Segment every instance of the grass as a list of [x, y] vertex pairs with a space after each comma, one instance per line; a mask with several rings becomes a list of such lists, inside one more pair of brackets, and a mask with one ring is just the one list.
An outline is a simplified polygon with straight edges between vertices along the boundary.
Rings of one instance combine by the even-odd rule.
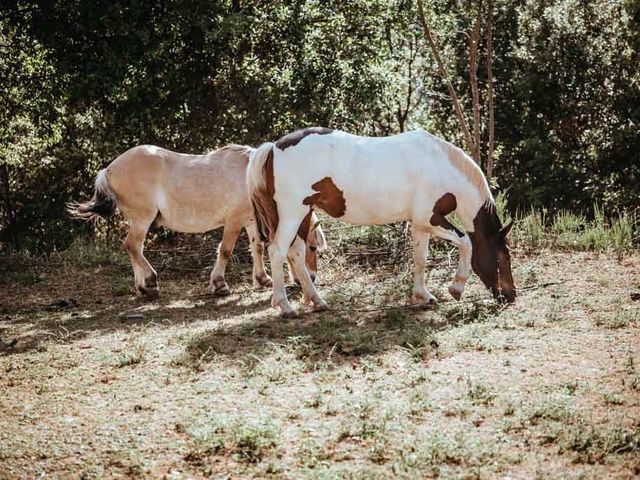
[[[150, 304], [132, 296], [129, 260], [117, 252], [110, 257], [86, 244], [48, 259], [23, 260], [24, 270], [41, 276], [39, 282], [5, 283], [0, 336], [0, 459], [5, 477], [100, 477], [368, 479], [405, 478], [629, 478], [638, 473], [639, 362], [640, 344], [638, 309], [629, 294], [636, 291], [640, 260], [634, 248], [623, 247], [623, 262], [619, 261], [611, 225], [603, 221], [598, 232], [593, 219], [565, 215], [561, 219], [539, 214], [520, 224], [519, 238], [538, 238], [539, 246], [558, 246], [559, 250], [534, 250], [514, 242], [514, 275], [521, 288], [517, 303], [506, 308], [493, 302], [477, 278], [472, 276], [463, 302], [448, 300], [446, 288], [457, 262], [447, 246], [434, 241], [429, 266], [429, 286], [441, 302], [428, 310], [407, 305], [412, 284], [408, 238], [401, 226], [381, 227], [365, 234], [364, 229], [327, 228], [331, 247], [321, 260], [319, 289], [334, 310], [283, 321], [269, 309], [269, 292], [251, 290], [249, 262], [230, 262], [229, 280], [233, 295], [214, 299], [208, 291], [206, 261], [189, 257], [189, 249], [178, 243], [179, 255], [150, 247], [150, 261], [160, 271], [162, 298]], [[591, 224], [597, 255], [573, 240], [584, 235]], [[292, 286], [290, 294], [296, 303], [301, 294]], [[628, 245], [628, 233], [620, 233], [621, 245]]]
[[137, 344], [130, 347], [125, 351], [120, 353], [116, 356], [115, 365], [116, 367], [120, 368], [137, 365], [143, 362], [145, 357], [146, 347], [141, 344]]
[[559, 432], [556, 442], [560, 449], [560, 453], [570, 453], [575, 455], [573, 461], [577, 463], [604, 463], [608, 457], [628, 453], [637, 456], [640, 452], [640, 429], [629, 429], [621, 427], [599, 428], [586, 424], [580, 423], [572, 429]]
[[203, 424], [190, 427], [185, 427], [181, 425], [176, 426], [177, 431], [186, 433], [190, 446], [184, 458], [189, 462], [201, 465], [205, 463], [209, 457], [217, 455], [229, 455], [238, 461], [252, 464], [260, 462], [268, 452], [278, 446], [279, 436], [276, 428], [268, 422], [262, 421], [249, 421], [240, 417], [212, 419]]
[[626, 309], [617, 310], [606, 315], [600, 315], [595, 317], [595, 324], [598, 326], [602, 326], [609, 329], [621, 329], [637, 323], [640, 318], [640, 311], [637, 309]]
[[543, 248], [550, 248], [580, 251], [609, 252], [615, 254], [619, 261], [627, 254], [637, 248], [640, 235], [640, 226], [636, 212], [622, 212], [617, 215], [606, 217], [602, 207], [595, 203], [591, 218], [582, 214], [561, 210], [551, 217], [546, 210], [534, 210], [516, 215], [516, 222], [511, 236], [512, 244], [534, 249]]

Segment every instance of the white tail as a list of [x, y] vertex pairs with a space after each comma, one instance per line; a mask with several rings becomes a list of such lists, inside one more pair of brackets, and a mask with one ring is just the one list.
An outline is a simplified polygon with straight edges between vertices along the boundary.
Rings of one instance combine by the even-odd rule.
[[278, 223], [278, 215], [277, 206], [273, 198], [274, 190], [273, 184], [269, 185], [269, 176], [273, 179], [273, 150], [274, 144], [268, 142], [263, 144], [252, 153], [250, 157], [246, 178], [249, 195], [252, 205], [258, 231], [262, 241], [268, 241], [272, 239], [277, 229]]

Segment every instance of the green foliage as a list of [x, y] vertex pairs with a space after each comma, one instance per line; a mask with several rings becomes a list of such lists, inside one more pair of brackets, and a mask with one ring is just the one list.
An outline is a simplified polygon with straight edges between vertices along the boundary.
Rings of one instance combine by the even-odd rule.
[[[68, 247], [77, 235], [91, 232], [89, 225], [69, 220], [63, 210], [66, 201], [91, 195], [95, 173], [128, 148], [145, 142], [180, 151], [201, 152], [231, 142], [254, 144], [273, 139], [293, 129], [314, 124], [336, 127], [366, 135], [387, 135], [414, 128], [425, 128], [463, 146], [459, 126], [416, 17], [414, 2], [406, 0], [373, 0], [309, 2], [214, 1], [192, 2], [27, 2], [5, 2], [0, 9], [0, 228], [0, 242], [13, 248], [49, 251]], [[566, 209], [588, 211], [595, 202], [606, 207], [607, 214], [638, 206], [637, 186], [640, 179], [640, 89], [640, 5], [637, 1], [559, 0], [543, 3], [495, 1], [494, 54], [497, 184], [509, 188], [509, 210], [502, 196], [497, 201], [505, 219], [509, 211], [546, 208], [550, 216]], [[427, 5], [447, 67], [466, 112], [470, 112], [467, 41], [459, 32], [469, 30], [475, 16], [473, 4], [456, 0], [435, 1]], [[567, 242], [583, 242], [591, 248], [624, 252], [632, 240], [629, 218], [612, 219], [612, 239], [603, 233], [609, 227], [574, 228], [582, 219], [566, 217], [556, 222]], [[527, 216], [521, 230], [530, 243], [544, 244], [540, 229], [547, 219]], [[482, 97], [486, 80], [485, 57], [481, 55], [478, 73]]]

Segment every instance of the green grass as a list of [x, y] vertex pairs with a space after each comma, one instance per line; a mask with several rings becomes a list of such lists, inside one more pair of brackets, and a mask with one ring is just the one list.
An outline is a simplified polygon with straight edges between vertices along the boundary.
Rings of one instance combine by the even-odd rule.
[[496, 397], [496, 394], [492, 392], [491, 388], [485, 384], [477, 381], [473, 381], [469, 378], [467, 378], [467, 397], [471, 400], [473, 404], [487, 406], [492, 405]]
[[559, 430], [556, 441], [561, 453], [569, 453], [574, 454], [574, 462], [579, 463], [603, 463], [608, 456], [629, 453], [640, 454], [640, 429], [631, 429], [620, 427], [601, 428], [581, 422], [572, 428]]
[[[516, 214], [516, 223], [511, 235], [513, 245], [523, 246], [534, 249], [543, 247], [567, 250], [604, 252], [614, 253], [619, 260], [639, 246], [640, 226], [635, 212], [622, 212], [607, 216], [601, 206], [595, 203], [589, 219], [585, 214], [562, 210], [551, 216], [545, 209], [537, 210], [532, 209], [528, 212]], [[506, 211], [506, 199], [500, 194], [495, 197], [499, 211]], [[503, 213], [503, 224], [509, 217], [507, 213]]]
[[188, 428], [178, 424], [177, 429], [186, 433], [190, 444], [189, 451], [186, 456], [187, 461], [201, 463], [208, 457], [218, 455], [230, 455], [238, 461], [249, 463], [256, 463], [261, 462], [265, 455], [279, 445], [279, 432], [271, 422], [259, 420], [255, 421], [239, 417], [229, 417], [227, 418], [214, 418], [200, 424]]

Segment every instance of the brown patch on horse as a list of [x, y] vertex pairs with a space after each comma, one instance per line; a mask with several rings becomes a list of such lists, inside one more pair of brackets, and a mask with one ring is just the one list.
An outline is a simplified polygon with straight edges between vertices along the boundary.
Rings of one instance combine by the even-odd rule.
[[309, 135], [313, 134], [317, 134], [322, 135], [329, 134], [333, 132], [333, 130], [328, 128], [322, 127], [311, 127], [309, 128], [299, 129], [280, 138], [275, 144], [280, 150], [284, 150], [289, 147], [297, 145], [302, 140]]
[[224, 248], [223, 247], [220, 251], [220, 256], [221, 256], [223, 260], [227, 261], [230, 259], [232, 252], [231, 250]]
[[297, 234], [306, 244], [311, 226], [311, 219], [313, 211], [310, 209], [303, 219], [299, 227]]
[[446, 193], [436, 201], [433, 210], [433, 214], [430, 220], [430, 223], [435, 226], [439, 226], [448, 230], [455, 231], [458, 236], [462, 238], [464, 234], [447, 220], [446, 216], [452, 212], [457, 208], [457, 201], [455, 196], [450, 193]]
[[338, 188], [330, 177], [326, 177], [312, 185], [312, 189], [317, 192], [303, 199], [303, 204], [311, 207], [315, 207], [323, 211], [334, 218], [338, 218], [344, 215], [346, 210], [346, 203], [343, 195], [343, 191]]

